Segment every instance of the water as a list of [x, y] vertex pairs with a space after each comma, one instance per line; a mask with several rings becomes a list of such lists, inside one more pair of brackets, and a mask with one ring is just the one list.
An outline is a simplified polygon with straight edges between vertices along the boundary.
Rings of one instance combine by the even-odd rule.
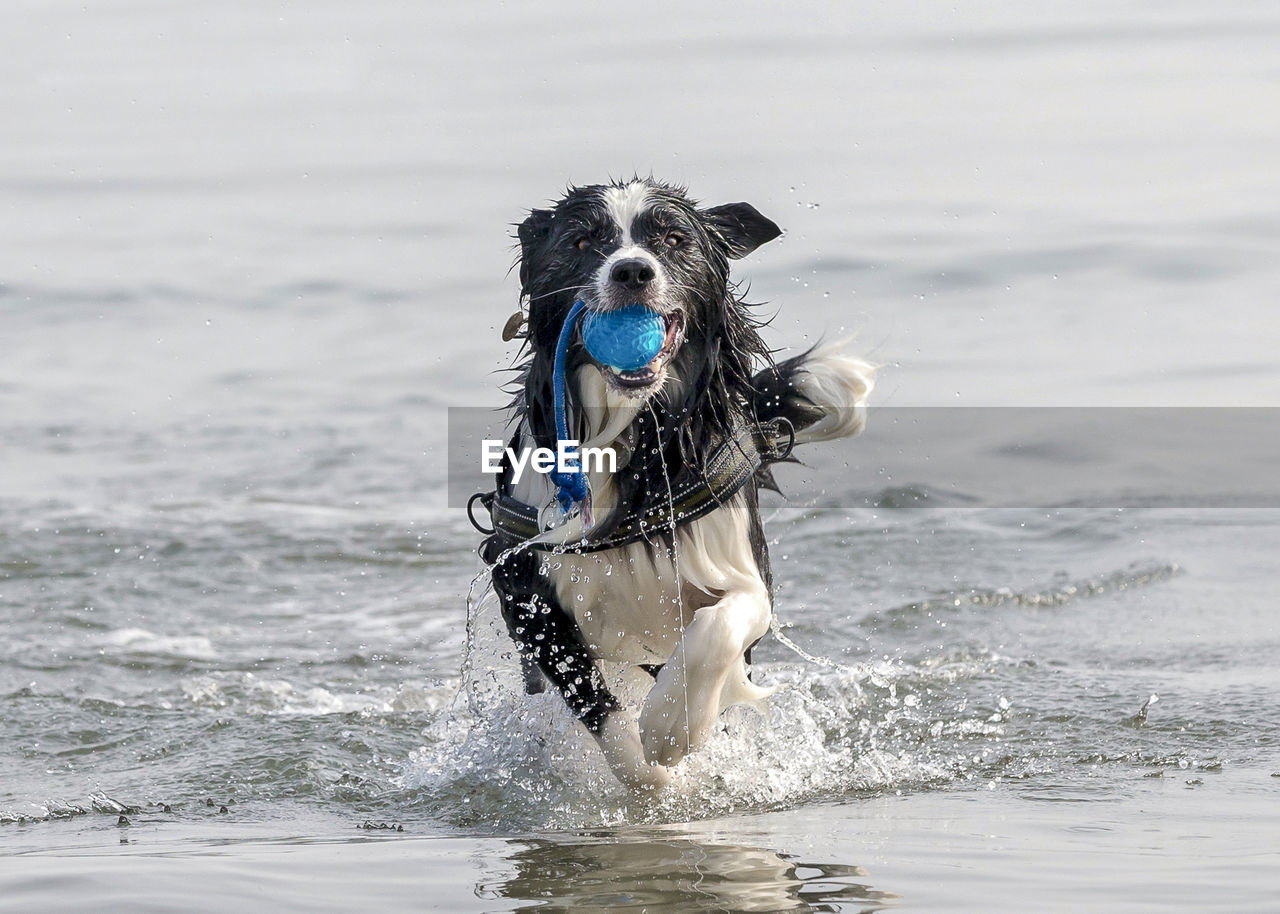
[[865, 507], [866, 479], [826, 493], [837, 508], [777, 509], [770, 521], [784, 635], [833, 665], [810, 664], [769, 637], [758, 652], [763, 680], [783, 686], [765, 718], [737, 708], [660, 801], [626, 796], [552, 697], [523, 701], [492, 604], [482, 604], [471, 694], [458, 693], [475, 532], [445, 501], [444, 407], [495, 404], [508, 353], [498, 331], [515, 304], [510, 225], [564, 184], [639, 171], [686, 182], [708, 203], [747, 199], [789, 231], [741, 266], [754, 297], [778, 312], [767, 339], [780, 347], [848, 331], [884, 369], [874, 406], [1278, 406], [1275, 309], [1280, 228], [1273, 201], [1280, 16], [1268, 3], [1081, 4], [1052, 14], [1011, 4], [793, 8], [666, 5], [611, 11], [556, 2], [534, 6], [13, 4], [0, 38], [3, 179], [0, 183], [0, 619], [0, 909], [224, 910], [235, 904], [314, 912], [396, 902], [448, 910], [630, 906], [649, 910], [1270, 909], [1280, 885], [1280, 626], [1274, 621], [1278, 512], [1183, 505], [896, 508], [943, 477], [897, 480]]

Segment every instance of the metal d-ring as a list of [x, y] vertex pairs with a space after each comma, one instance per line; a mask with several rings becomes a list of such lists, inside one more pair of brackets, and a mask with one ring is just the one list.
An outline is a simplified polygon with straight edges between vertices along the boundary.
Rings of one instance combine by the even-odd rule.
[[[768, 423], [773, 427], [775, 435], [774, 441], [771, 442], [769, 460], [775, 462], [785, 461], [792, 454], [796, 441], [796, 431], [793, 423], [785, 417], [777, 416]], [[784, 448], [778, 449], [779, 433], [784, 431], [787, 436], [787, 442]]]
[[[481, 500], [483, 505], [486, 497], [491, 499], [493, 494], [481, 491], [473, 494], [469, 499], [466, 505], [466, 514], [473, 527], [483, 534], [487, 536], [494, 534], [495, 528], [486, 528], [479, 523], [474, 516], [473, 511], [473, 504], [477, 499]], [[489, 504], [485, 504], [486, 511], [489, 509]]]

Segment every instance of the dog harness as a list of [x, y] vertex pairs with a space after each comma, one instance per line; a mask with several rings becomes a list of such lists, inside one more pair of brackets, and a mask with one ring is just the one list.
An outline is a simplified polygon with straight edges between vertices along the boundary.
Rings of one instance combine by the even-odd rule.
[[[677, 528], [704, 516], [727, 502], [762, 466], [787, 459], [794, 444], [794, 431], [788, 419], [778, 417], [767, 422], [754, 424], [742, 419], [737, 421], [726, 438], [715, 445], [703, 465], [684, 469], [671, 480], [670, 499], [665, 485], [647, 493], [639, 506], [628, 513], [603, 537], [593, 538], [590, 533], [578, 541], [560, 546], [550, 543], [533, 543], [532, 548], [548, 551], [555, 549], [579, 553], [594, 552], [628, 545]], [[494, 492], [476, 492], [468, 502], [467, 511], [472, 524], [482, 533], [497, 537], [500, 548], [507, 548], [533, 539], [539, 535], [538, 508], [512, 496], [501, 481]], [[472, 508], [477, 500], [489, 512], [493, 527], [487, 529], [477, 521]]]
[[[750, 423], [739, 416], [724, 439], [714, 446], [704, 464], [682, 469], [662, 490], [645, 492], [640, 504], [599, 537], [593, 536], [592, 499], [586, 475], [576, 464], [550, 473], [562, 524], [576, 505], [582, 512], [584, 536], [570, 544], [533, 543], [533, 548], [544, 550], [559, 548], [577, 552], [593, 552], [627, 545], [660, 533], [666, 533], [703, 516], [727, 502], [762, 466], [788, 458], [795, 441], [794, 428], [781, 416], [764, 423]], [[593, 357], [628, 368], [643, 364], [661, 349], [663, 332], [647, 325], [659, 320], [640, 305], [596, 315], [596, 347], [587, 329], [583, 340]], [[538, 507], [515, 499], [500, 480], [493, 492], [476, 492], [467, 503], [468, 520], [482, 533], [490, 537], [480, 548], [487, 560], [493, 546], [508, 548], [534, 539], [543, 532]], [[588, 309], [580, 299], [570, 308], [558, 335], [553, 364], [554, 427], [559, 441], [568, 441], [566, 374], [567, 351], [578, 322]], [[473, 507], [477, 500], [489, 511], [493, 528], [485, 528], [474, 518]]]

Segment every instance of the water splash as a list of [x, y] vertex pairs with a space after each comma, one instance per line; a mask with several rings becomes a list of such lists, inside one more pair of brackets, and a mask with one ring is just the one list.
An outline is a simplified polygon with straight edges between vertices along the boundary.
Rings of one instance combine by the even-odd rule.
[[[997, 740], [1003, 732], [1003, 719], [991, 720], [990, 710], [949, 707], [935, 696], [958, 675], [954, 667], [896, 662], [818, 668], [797, 664], [756, 664], [760, 684], [780, 687], [763, 712], [746, 706], [728, 709], [708, 742], [672, 769], [672, 783], [656, 796], [633, 794], [616, 782], [594, 743], [554, 692], [525, 696], [514, 647], [506, 640], [495, 599], [485, 599], [477, 605], [472, 632], [476, 637], [469, 702], [432, 718], [423, 732], [426, 744], [411, 754], [397, 782], [430, 817], [472, 829], [574, 829], [633, 823], [672, 823], [747, 811], [788, 807], [866, 792], [917, 788], [967, 775], [977, 742]], [[998, 657], [974, 658], [975, 671], [999, 663]]]

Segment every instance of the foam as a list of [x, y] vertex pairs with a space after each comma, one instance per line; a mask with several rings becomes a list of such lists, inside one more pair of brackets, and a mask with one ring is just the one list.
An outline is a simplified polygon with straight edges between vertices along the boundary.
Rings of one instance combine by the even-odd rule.
[[201, 660], [211, 660], [217, 658], [217, 652], [209, 638], [201, 636], [173, 636], [161, 635], [142, 628], [124, 628], [103, 633], [102, 644], [104, 649], [112, 653], [121, 653], [159, 657]]
[[235, 711], [239, 713], [262, 716], [319, 716], [331, 714], [370, 713], [435, 712], [444, 707], [455, 692], [456, 682], [429, 684], [404, 683], [397, 686], [353, 693], [336, 692], [320, 687], [301, 686], [283, 679], [261, 677], [251, 672], [214, 672], [181, 679], [180, 685], [184, 698], [194, 706]]

